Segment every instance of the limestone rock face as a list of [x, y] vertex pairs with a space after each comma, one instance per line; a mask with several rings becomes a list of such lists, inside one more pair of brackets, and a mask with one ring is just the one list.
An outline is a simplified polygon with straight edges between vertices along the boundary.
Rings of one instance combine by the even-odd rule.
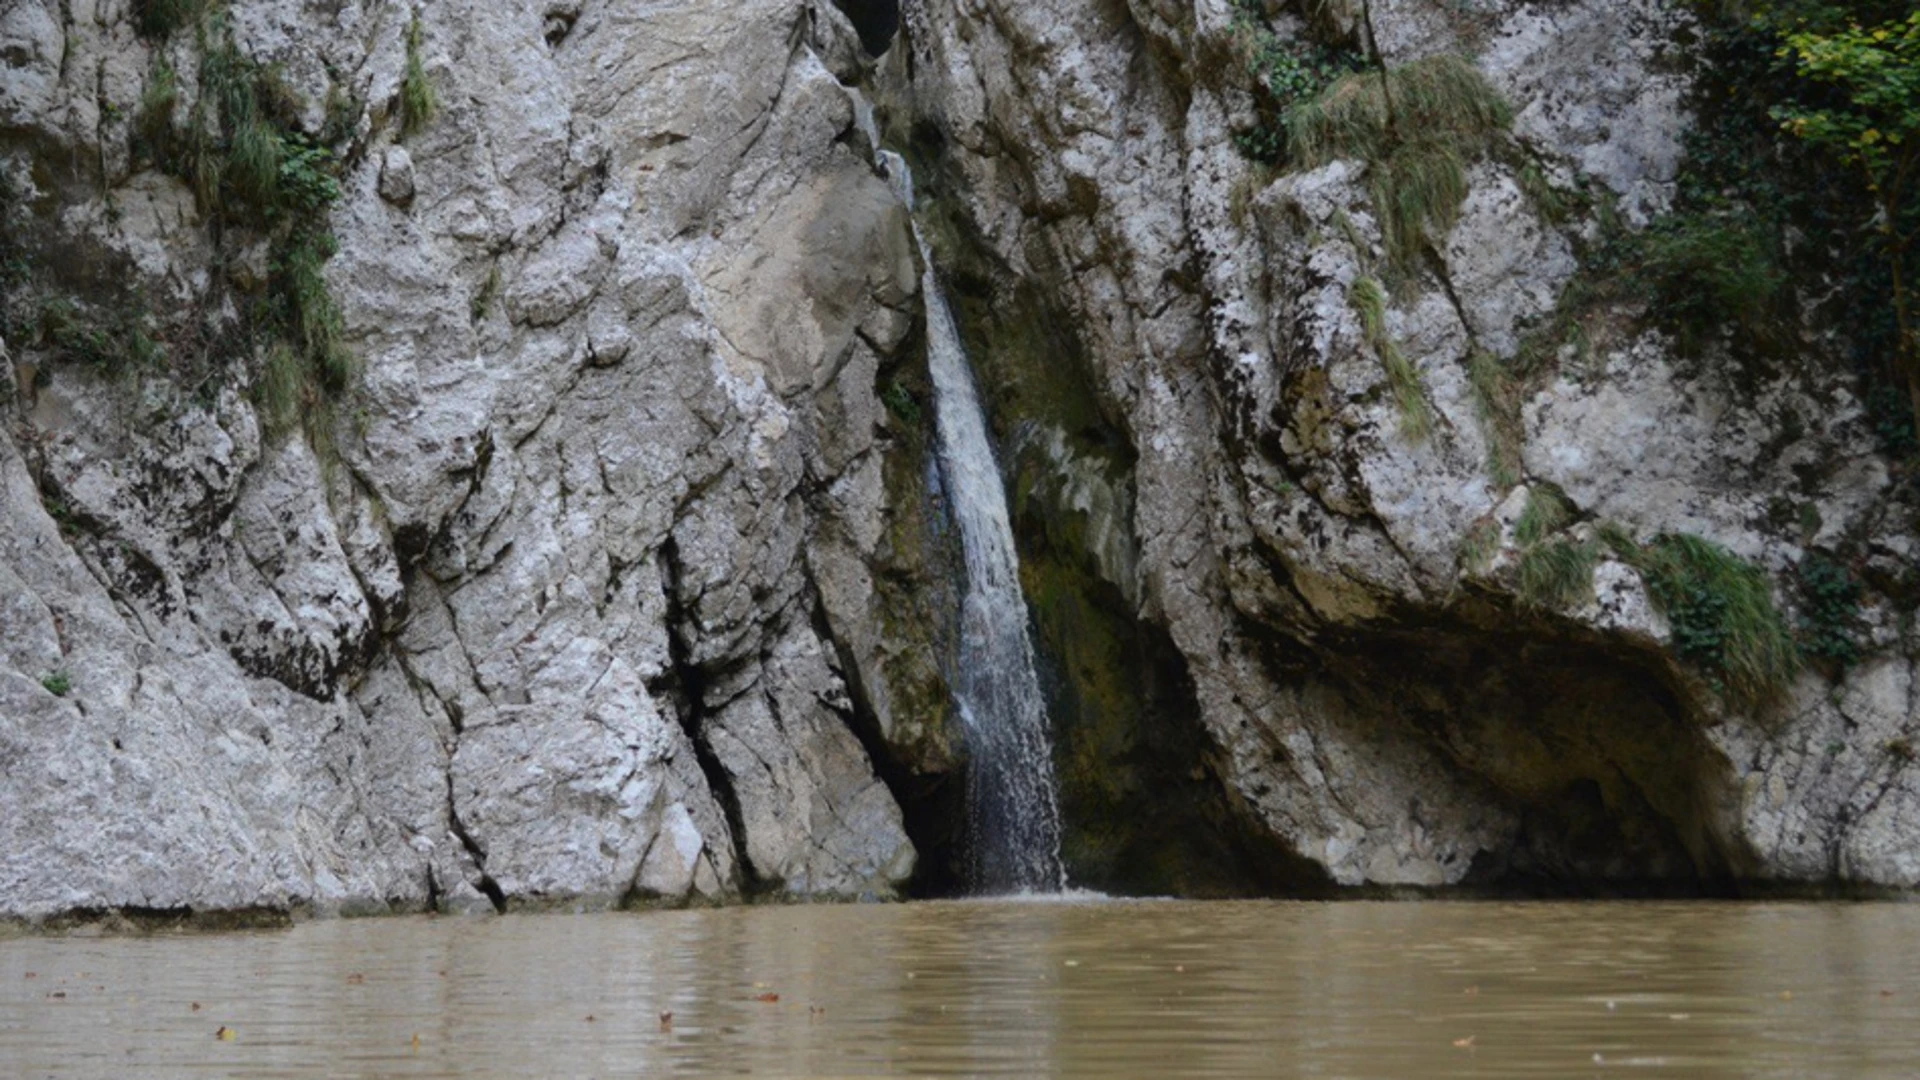
[[[722, 899], [765, 890], [819, 897], [892, 896], [916, 862], [899, 809], [852, 729], [859, 702], [889, 698], [885, 672], [842, 667], [855, 642], [878, 640], [871, 576], [890, 510], [878, 479], [898, 451], [875, 398], [882, 377], [912, 360], [917, 275], [907, 218], [854, 129], [854, 98], [826, 65], [859, 66], [853, 30], [835, 8], [774, 0], [574, 6], [561, 18], [524, 5], [237, 2], [207, 36], [275, 73], [293, 109], [288, 128], [341, 154], [340, 195], [318, 222], [223, 221], [142, 142], [143, 99], [163, 68], [175, 73], [175, 123], [185, 123], [200, 88], [197, 34], [141, 35], [134, 4], [24, 1], [0, 16], [8, 73], [0, 88], [6, 231], [22, 240], [31, 270], [9, 293], [0, 535], [0, 916], [35, 918], [87, 908], [334, 910]], [[254, 403], [270, 341], [234, 332], [279, 279], [278, 228], [328, 228], [338, 248], [323, 270], [360, 373], [321, 420], [275, 430]], [[158, 345], [127, 371], [88, 365], [32, 314], [50, 306]], [[424, 73], [439, 109], [407, 132], [399, 98], [411, 64]], [[817, 577], [809, 562], [818, 535], [837, 572]]]
[[[1039, 291], [1073, 328], [1108, 439], [1132, 459], [1129, 584], [1137, 579], [1137, 618], [1167, 629], [1189, 668], [1217, 773], [1245, 813], [1338, 885], [1431, 886], [1537, 881], [1698, 884], [1756, 881], [1920, 887], [1920, 833], [1898, 824], [1920, 786], [1913, 760], [1917, 642], [1897, 599], [1870, 596], [1862, 612], [1872, 658], [1837, 677], [1805, 670], [1786, 702], [1753, 712], [1728, 707], [1670, 648], [1673, 630], [1638, 573], [1601, 539], [1692, 533], [1765, 569], [1792, 621], [1795, 567], [1845, 538], [1876, 567], [1912, 559], [1917, 510], [1878, 454], [1849, 379], [1743, 368], [1736, 357], [1690, 361], [1623, 311], [1580, 312], [1582, 337], [1489, 409], [1483, 364], [1506, 365], [1551, 320], [1596, 222], [1542, 194], [1598, 193], [1633, 228], [1669, 207], [1688, 123], [1686, 67], [1672, 60], [1690, 16], [1658, 0], [1373, 2], [1374, 37], [1390, 65], [1448, 53], [1465, 56], [1514, 108], [1510, 149], [1471, 161], [1459, 214], [1407, 269], [1392, 266], [1367, 161], [1343, 159], [1284, 173], [1250, 162], [1235, 140], [1258, 125], [1243, 44], [1249, 17], [1279, 38], [1308, 32], [1295, 5], [1083, 0], [987, 0], [909, 9], [913, 62], [884, 69], [893, 113], [918, 118], [967, 259], [998, 297]], [[1573, 509], [1555, 537], [1595, 552], [1590, 597], [1544, 611], [1520, 600], [1519, 568], [1535, 538], [1515, 535], [1530, 500], [1560, 494]], [[1415, 431], [1389, 380], [1383, 338], [1408, 359], [1429, 422]], [[1359, 5], [1309, 5], [1321, 36], [1357, 40]], [[1381, 330], [1369, 329], [1362, 294], [1381, 281]], [[1010, 434], [1045, 418], [998, 417]]]
[[[1791, 622], [1808, 558], [1846, 546], [1875, 582], [1904, 580], [1920, 557], [1912, 477], [1880, 454], [1851, 380], [1683, 352], [1630, 310], [1562, 308], [1604, 217], [1637, 229], [1670, 207], [1689, 120], [1685, 6], [1665, 0], [1373, 0], [1372, 38], [1391, 65], [1462, 55], [1514, 108], [1497, 152], [1471, 153], [1458, 214], [1401, 261], [1366, 160], [1278, 172], [1241, 151], [1260, 119], [1243, 53], [1246, 31], [1359, 41], [1359, 6], [1194, 0], [909, 2], [884, 57], [873, 55], [893, 6], [811, 0], [517, 4], [232, 0], [214, 24], [164, 33], [128, 0], [15, 0], [0, 15], [0, 917], [113, 910], [370, 911], [894, 895], [958, 842], [955, 774], [965, 767], [946, 684], [960, 580], [935, 459], [911, 219], [874, 167], [865, 102], [919, 171], [922, 221], [944, 259], [1013, 486], [1037, 630], [1086, 725], [1061, 737], [1066, 806], [1138, 819], [1081, 841], [1085, 863], [1164, 860], [1156, 890], [1208, 880], [1193, 851], [1268, 858], [1296, 886], [1920, 885], [1920, 640], [1893, 591], [1869, 592], [1858, 619], [1865, 658], [1841, 673], [1810, 669], [1769, 708], [1732, 707], [1676, 652], [1676, 629], [1632, 558], [1633, 544], [1691, 533], [1764, 570]], [[206, 50], [231, 48], [286, 147], [335, 154], [339, 192], [318, 211], [265, 213], [191, 130], [207, 116]], [[1543, 542], [1589, 553], [1586, 585], [1563, 602], [1535, 603], [1521, 582]], [[287, 356], [333, 331], [351, 362], [286, 386]], [[312, 244], [337, 315], [296, 305], [296, 237]], [[1538, 350], [1543, 330], [1571, 318], [1580, 332]], [[1533, 506], [1564, 506], [1542, 540]], [[296, 163], [272, 183], [319, 184]]]

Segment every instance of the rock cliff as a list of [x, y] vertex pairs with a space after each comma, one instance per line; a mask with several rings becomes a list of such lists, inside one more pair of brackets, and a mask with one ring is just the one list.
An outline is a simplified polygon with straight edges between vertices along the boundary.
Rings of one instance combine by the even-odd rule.
[[[1376, 0], [1370, 8], [1183, 0], [909, 3], [888, 51], [893, 6], [734, 0], [719, 3], [23, 0], [0, 14], [4, 316], [0, 401], [0, 915], [29, 919], [96, 910], [345, 911], [896, 895], [949, 874], [964, 753], [947, 694], [958, 572], [934, 455], [913, 239], [861, 130], [867, 101], [911, 159], [1013, 482], [1026, 584], [1056, 712], [1072, 870], [1095, 885], [1195, 892], [1346, 886], [1920, 886], [1920, 674], [1911, 600], [1920, 511], [1911, 468], [1877, 449], [1854, 380], [1817, 368], [1704, 361], [1622, 302], [1572, 303], [1605, 230], [1643, 228], [1669, 207], [1690, 116], [1685, 13], [1655, 0]], [[1368, 43], [1392, 69], [1491, 89], [1463, 155], [1459, 206], [1409, 244], [1374, 161], [1339, 149], [1286, 172], [1262, 163], [1246, 36]], [[1865, 571], [1860, 659], [1748, 699], [1699, 663], [1660, 575], [1677, 537], [1760, 575], [1791, 623], [1811, 560], [1842, 551]], [[1574, 567], [1544, 598], [1534, 579], [1560, 556]]]
[[[1720, 343], [1701, 358], [1627, 302], [1574, 286], [1632, 271], [1587, 265], [1605, 234], [1640, 230], [1671, 206], [1699, 67], [1686, 53], [1698, 27], [1680, 6], [1636, 0], [1330, 3], [983, 3], [913, 7], [911, 76], [891, 85], [912, 137], [942, 170], [956, 252], [982, 295], [1009, 306], [1027, 289], [1071, 334], [1093, 421], [1065, 421], [1013, 384], [1002, 410], [1022, 460], [1088, 474], [1125, 498], [1092, 499], [1086, 482], [1036, 482], [1038, 532], [1063, 519], [1095, 539], [1085, 570], [1128, 598], [1141, 625], [1167, 632], [1192, 678], [1194, 711], [1214, 743], [1209, 764], [1244, 812], [1337, 885], [1726, 888], [1770, 882], [1908, 888], [1920, 883], [1920, 786], [1910, 742], [1920, 715], [1912, 612], [1917, 507], [1912, 468], [1880, 453], [1855, 380], [1816, 363], [1765, 364]], [[1804, 668], [1766, 699], [1742, 697], [1702, 659], [1700, 618], [1659, 558], [1682, 549], [1782, 606], [1774, 629], [1813, 618], [1801, 581], [1843, 551], [1871, 580], [1852, 622], [1862, 659], [1843, 670]], [[1376, 74], [1331, 97], [1323, 130], [1264, 132], [1257, 72], [1273, 51], [1301, 41], [1378, 57]], [[1422, 207], [1421, 165], [1448, 153], [1461, 171], [1458, 193]], [[1364, 129], [1367, 95], [1384, 92], [1418, 133]], [[1280, 136], [1306, 145], [1283, 170], [1264, 163]]]
[[[769, 891], [800, 896], [890, 895], [912, 875], [916, 852], [852, 725], [855, 695], [892, 724], [885, 687], [940, 680], [930, 661], [893, 662], [932, 631], [889, 626], [873, 573], [913, 579], [919, 553], [892, 547], [885, 477], [900, 444], [875, 396], [883, 375], [910, 361], [917, 283], [907, 219], [855, 133], [854, 100], [828, 65], [854, 64], [859, 47], [843, 18], [778, 0], [718, 5], [188, 4], [183, 24], [154, 23], [166, 5], [35, 2], [0, 15], [8, 71], [0, 101], [10, 252], [7, 435], [0, 453], [0, 640], [0, 912], [32, 918], [74, 909], [371, 909], [726, 898]], [[269, 307], [293, 274], [288, 234], [313, 223], [236, 213], [238, 158], [209, 193], [151, 147], [151, 129], [187, 143], [216, 106], [211, 155], [235, 155], [246, 124], [223, 100], [236, 69], [281, 105], [282, 182], [313, 147], [338, 160], [338, 197], [314, 212], [336, 251], [323, 267], [343, 346], [364, 369], [347, 387], [302, 386], [294, 423], [275, 430], [259, 390], [274, 377]], [[91, 358], [80, 344], [143, 341], [147, 356]]]

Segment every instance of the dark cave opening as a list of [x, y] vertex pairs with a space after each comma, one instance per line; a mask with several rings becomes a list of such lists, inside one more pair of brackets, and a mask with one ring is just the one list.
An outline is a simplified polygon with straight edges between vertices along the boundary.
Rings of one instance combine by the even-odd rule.
[[867, 54], [877, 58], [888, 50], [899, 28], [900, 13], [898, 0], [835, 0], [835, 4], [851, 21]]

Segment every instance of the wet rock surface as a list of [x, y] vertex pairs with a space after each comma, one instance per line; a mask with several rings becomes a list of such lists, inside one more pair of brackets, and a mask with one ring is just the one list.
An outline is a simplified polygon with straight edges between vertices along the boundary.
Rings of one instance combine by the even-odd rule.
[[[1762, 708], [1731, 704], [1677, 655], [1676, 635], [1638, 570], [1603, 540], [1688, 533], [1762, 568], [1788, 620], [1798, 617], [1797, 568], [1845, 540], [1872, 562], [1912, 547], [1913, 495], [1876, 451], [1850, 378], [1687, 355], [1620, 308], [1576, 311], [1585, 337], [1515, 387], [1509, 415], [1489, 416], [1475, 364], [1509, 361], [1552, 320], [1596, 221], [1540, 199], [1539, 186], [1596, 193], [1632, 229], [1669, 207], [1686, 130], [1690, 74], [1674, 53], [1691, 17], [1661, 3], [1374, 3], [1372, 35], [1389, 67], [1460, 54], [1513, 106], [1500, 150], [1469, 160], [1460, 212], [1409, 265], [1397, 265], [1368, 161], [1337, 156], [1319, 165], [1280, 171], [1250, 159], [1240, 143], [1260, 122], [1243, 51], [1250, 18], [1277, 37], [1356, 42], [1360, 9], [1287, 5], [988, 3], [915, 8], [913, 79], [887, 83], [945, 196], [975, 289], [996, 299], [1036, 292], [1074, 336], [1103, 441], [1122, 448], [1104, 485], [1125, 493], [1127, 581], [1135, 620], [1166, 631], [1188, 670], [1209, 756], [1237, 810], [1340, 886], [1715, 891], [1774, 885], [1910, 889], [1920, 836], [1893, 823], [1912, 797], [1915, 639], [1898, 587], [1862, 602], [1870, 660], [1844, 670], [1809, 666], [1783, 697]], [[1550, 542], [1593, 553], [1574, 602], [1542, 606], [1524, 596], [1519, 574], [1538, 540], [1515, 531], [1534, 497], [1572, 507]], [[1013, 446], [1085, 437], [1016, 394], [998, 424]], [[1087, 485], [1053, 477], [1033, 485], [1042, 520], [1072, 520], [1088, 506]], [[1425, 422], [1415, 431], [1385, 362], [1389, 347], [1408, 359]], [[1382, 301], [1376, 331], [1360, 297], [1372, 286]], [[1082, 556], [1113, 548], [1089, 532]]]
[[[1920, 646], [1898, 589], [1868, 590], [1858, 618], [1865, 657], [1844, 670], [1811, 666], [1767, 708], [1732, 705], [1675, 652], [1675, 630], [1637, 567], [1601, 535], [1695, 534], [1762, 569], [1792, 619], [1798, 569], [1844, 541], [1879, 588], [1920, 559], [1912, 483], [1878, 451], [1851, 380], [1688, 356], [1623, 310], [1580, 311], [1583, 345], [1556, 351], [1490, 419], [1476, 364], [1511, 361], [1555, 318], [1605, 202], [1633, 229], [1670, 206], [1687, 124], [1686, 14], [1657, 0], [1375, 2], [1374, 39], [1392, 65], [1459, 53], [1514, 109], [1501, 149], [1472, 158], [1457, 221], [1400, 267], [1364, 160], [1276, 172], [1235, 144], [1258, 119], [1228, 0], [1147, 2], [572, 4], [546, 11], [480, 4], [234, 2], [227, 25], [239, 55], [276, 73], [287, 132], [339, 155], [339, 198], [318, 213], [336, 248], [323, 269], [356, 378], [283, 431], [259, 404], [272, 342], [247, 328], [284, 276], [287, 221], [230, 220], [143, 146], [154, 86], [170, 71], [183, 125], [201, 94], [197, 35], [139, 33], [136, 5], [25, 0], [0, 13], [0, 176], [7, 258], [0, 461], [0, 916], [38, 919], [85, 911], [445, 910], [887, 895], [952, 886], [965, 838], [958, 779], [967, 761], [949, 697], [961, 573], [932, 443], [933, 412], [910, 221], [871, 159], [854, 88], [876, 101], [887, 141], [907, 153], [1003, 460], [1056, 739], [1074, 880], [1119, 890], [1912, 888], [1920, 884]], [[1552, 607], [1522, 596], [1528, 505], [1552, 497], [1571, 508], [1550, 539], [1594, 551], [1578, 601]], [[1355, 13], [1261, 8], [1269, 32], [1355, 40]], [[1384, 362], [1387, 341], [1409, 361], [1429, 422], [1413, 432]], [[417, 71], [439, 107], [416, 125], [404, 100]]]

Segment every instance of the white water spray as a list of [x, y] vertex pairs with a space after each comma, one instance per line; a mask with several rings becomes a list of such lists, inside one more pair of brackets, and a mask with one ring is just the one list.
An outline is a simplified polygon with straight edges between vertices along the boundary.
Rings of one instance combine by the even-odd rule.
[[[964, 348], [933, 268], [932, 256], [916, 222], [913, 229], [925, 269], [922, 278], [941, 465], [950, 505], [959, 528], [968, 576], [954, 694], [970, 746], [968, 805], [973, 890], [982, 893], [1054, 893], [1066, 887], [1060, 852], [1060, 824], [1044, 704], [1038, 683], [1005, 492]], [[895, 189], [909, 208], [913, 207], [912, 173], [897, 153], [878, 152]]]

